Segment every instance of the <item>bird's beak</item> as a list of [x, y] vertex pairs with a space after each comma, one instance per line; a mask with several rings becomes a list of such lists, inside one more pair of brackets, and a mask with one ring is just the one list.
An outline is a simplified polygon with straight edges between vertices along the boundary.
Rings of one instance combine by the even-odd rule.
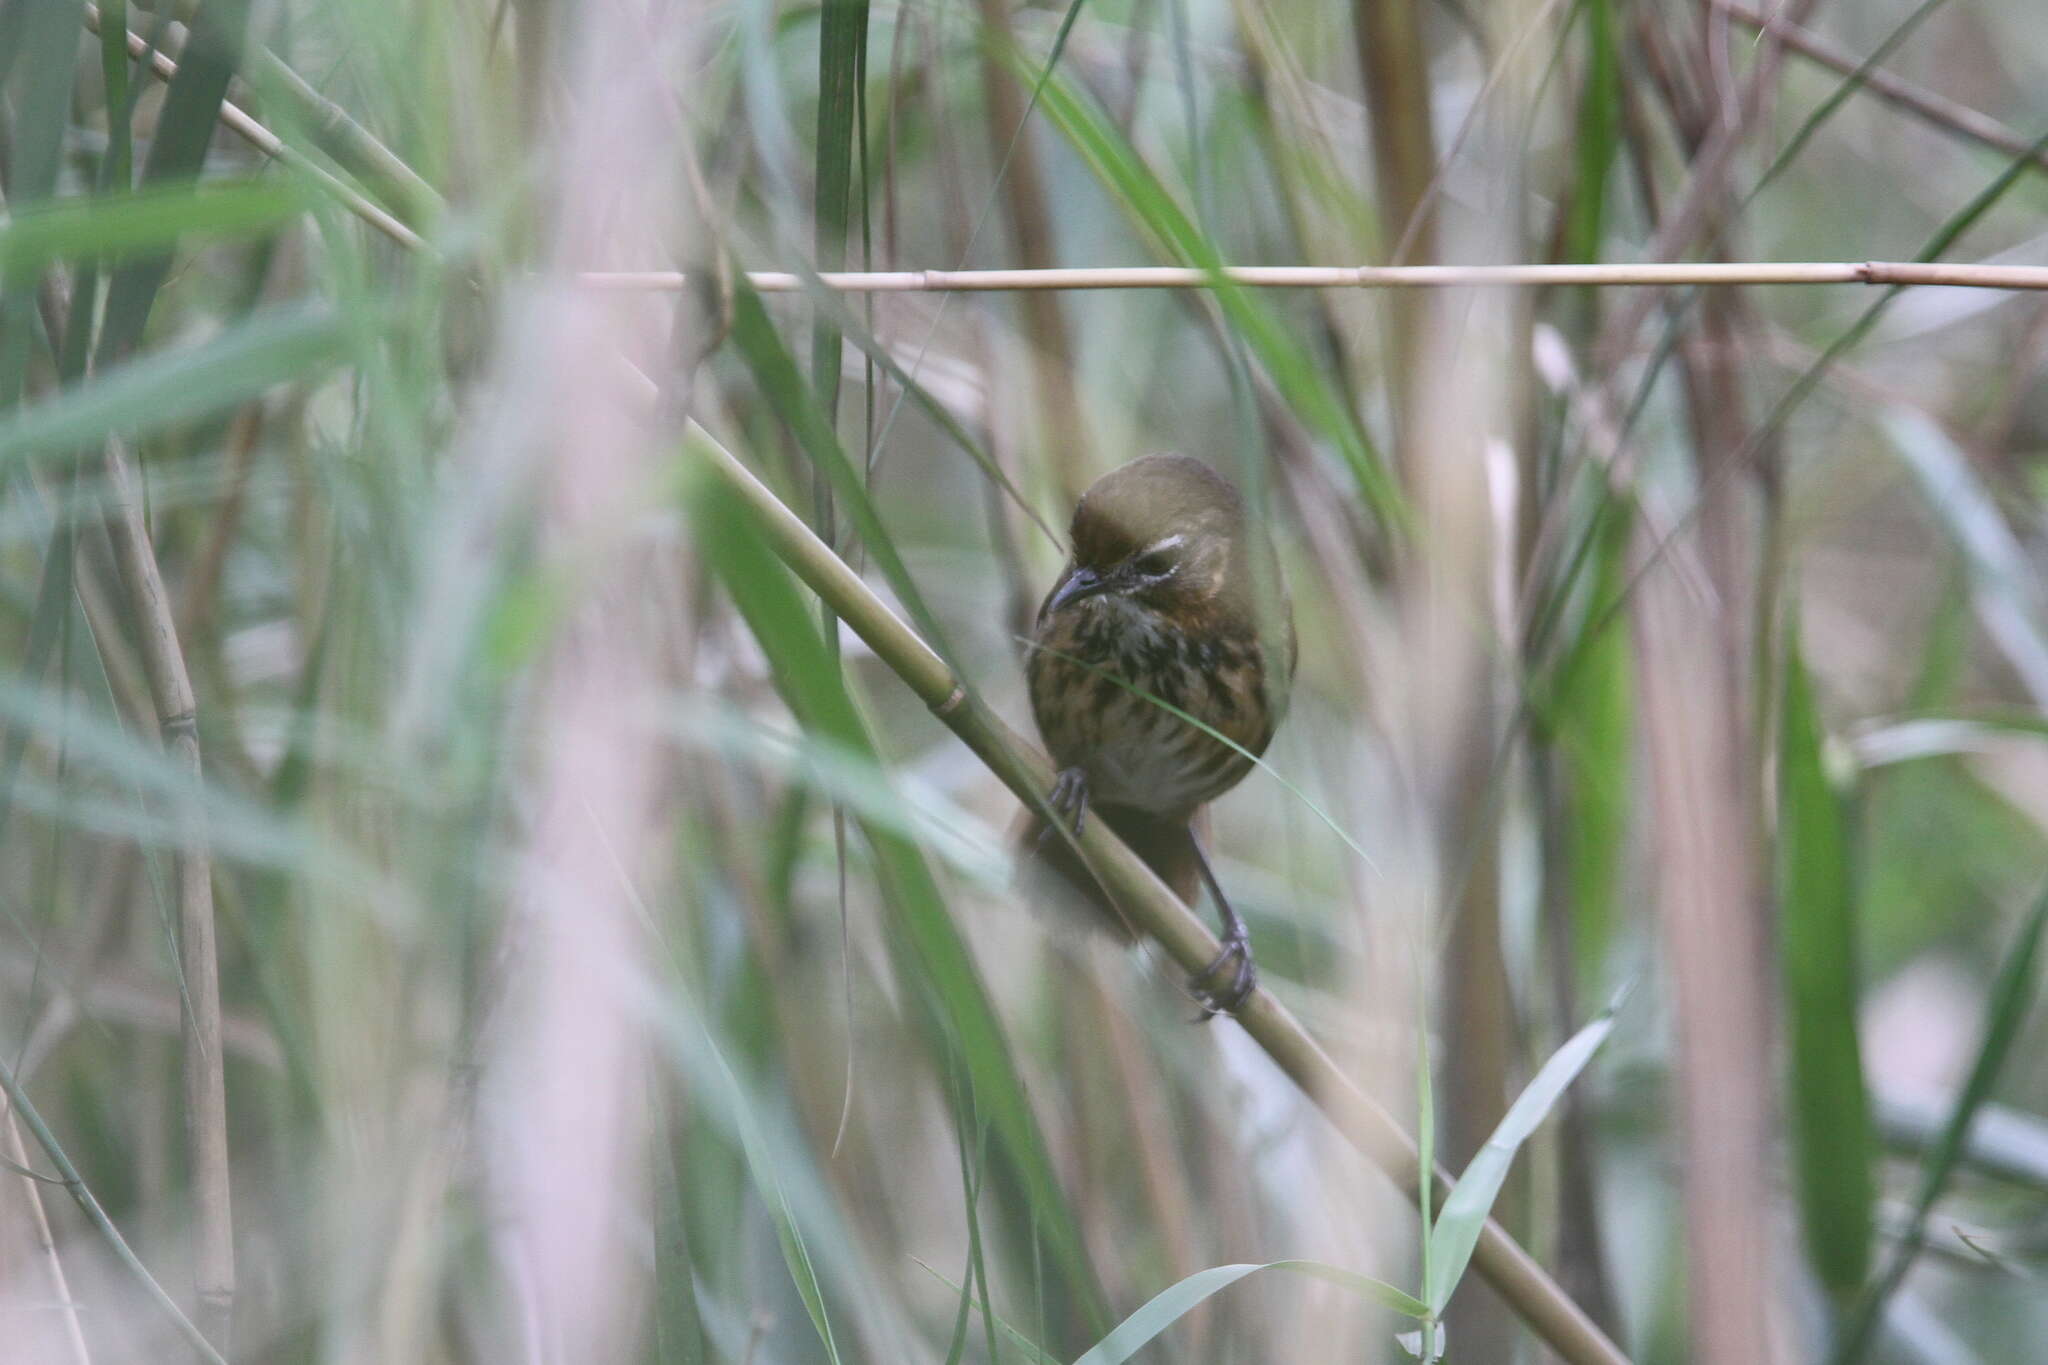
[[1048, 614], [1071, 602], [1100, 593], [1108, 587], [1106, 580], [1092, 569], [1077, 567], [1059, 584], [1045, 608]]

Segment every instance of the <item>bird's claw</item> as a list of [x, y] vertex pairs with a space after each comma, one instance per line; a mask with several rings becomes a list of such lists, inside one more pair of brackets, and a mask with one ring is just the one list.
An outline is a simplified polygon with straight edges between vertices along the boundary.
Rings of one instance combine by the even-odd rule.
[[[1066, 824], [1074, 837], [1079, 838], [1085, 826], [1088, 806], [1088, 784], [1085, 770], [1078, 767], [1070, 767], [1059, 771], [1052, 789], [1047, 795], [1047, 804], [1060, 821]], [[1049, 823], [1038, 839], [1041, 845], [1052, 836], [1055, 825]]]
[[[1222, 950], [1209, 964], [1189, 978], [1188, 985], [1203, 1010], [1196, 1022], [1205, 1022], [1219, 1014], [1235, 1014], [1258, 988], [1258, 974], [1247, 932], [1240, 926], [1224, 936]], [[1228, 968], [1228, 984], [1220, 989], [1214, 984]]]

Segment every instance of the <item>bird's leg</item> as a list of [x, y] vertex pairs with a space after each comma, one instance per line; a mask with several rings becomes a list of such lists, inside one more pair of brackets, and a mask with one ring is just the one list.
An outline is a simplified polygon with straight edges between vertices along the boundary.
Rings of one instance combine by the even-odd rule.
[[[1189, 979], [1189, 985], [1202, 1006], [1204, 1022], [1219, 1013], [1235, 1013], [1258, 987], [1258, 975], [1246, 926], [1229, 901], [1211, 867], [1198, 837], [1190, 824], [1186, 832], [1202, 878], [1216, 904], [1221, 924], [1222, 949], [1215, 959]], [[1213, 984], [1228, 967], [1228, 985], [1219, 991]]]
[[[1088, 783], [1085, 770], [1077, 766], [1060, 770], [1046, 802], [1060, 822], [1064, 822], [1077, 839], [1085, 826], [1088, 804]], [[1057, 822], [1049, 823], [1038, 839], [1040, 847], [1052, 837]]]

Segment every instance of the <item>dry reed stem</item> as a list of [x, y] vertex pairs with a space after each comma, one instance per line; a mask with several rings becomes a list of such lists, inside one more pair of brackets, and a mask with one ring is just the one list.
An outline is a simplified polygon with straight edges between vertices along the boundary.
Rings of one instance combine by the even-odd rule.
[[[1868, 260], [1829, 262], [1538, 263], [1393, 267], [1357, 266], [1225, 266], [1217, 273], [1234, 285], [1253, 288], [1384, 289], [1462, 287], [1827, 285], [1938, 286], [2033, 291], [2048, 290], [2048, 266]], [[1207, 288], [1215, 282], [1209, 270], [1183, 267], [1085, 267], [1038, 270], [932, 270], [828, 272], [814, 277], [827, 288], [850, 293], [974, 292]], [[576, 277], [586, 287], [608, 290], [680, 292], [687, 284], [686, 275], [673, 271], [584, 271]], [[761, 293], [798, 293], [807, 289], [806, 276], [794, 272], [751, 271], [746, 278]]]
[[[1035, 808], [1052, 785], [1053, 771], [1046, 758], [968, 692], [940, 656], [891, 612], [858, 575], [708, 432], [692, 421], [685, 429], [685, 447], [752, 507], [772, 548], [1020, 800]], [[1360, 1090], [1280, 1002], [1260, 988], [1235, 1015], [1242, 1028], [1332, 1121], [1348, 1141], [1412, 1196], [1418, 1187], [1418, 1156], [1414, 1142], [1388, 1114]], [[1627, 1358], [1514, 1240], [1489, 1219], [1482, 1232], [1472, 1262], [1531, 1329], [1572, 1365], [1626, 1365]], [[1133, 925], [1151, 935], [1182, 968], [1194, 973], [1214, 959], [1220, 944], [1205, 924], [1100, 822], [1088, 822], [1078, 840], [1084, 858]], [[1436, 1183], [1447, 1190], [1449, 1178], [1439, 1170]]]
[[147, 1269], [87, 1185], [30, 1100], [4, 1057], [0, 1057], [0, 1095], [27, 1126], [31, 1135], [57, 1171], [58, 1182], [71, 1194], [89, 1221], [106, 1240], [114, 1254], [202, 1360], [211, 1365], [227, 1365], [223, 1355], [205, 1337]]
[[[22, 1182], [22, 1200], [36, 1252], [45, 1264], [53, 1307], [60, 1316], [60, 1329], [71, 1359], [81, 1365], [90, 1365], [90, 1357], [63, 1261], [58, 1251], [41, 1194], [42, 1181], [26, 1174], [12, 1176]], [[4, 1139], [7, 1159], [25, 1171], [29, 1169], [29, 1160], [11, 1104], [0, 1095], [0, 1112], [5, 1119]], [[16, 1341], [46, 1342], [46, 1335], [32, 1326], [17, 1329]], [[24, 1304], [9, 1305], [19, 1310], [43, 1306]]]
[[[1654, 878], [1669, 968], [1676, 985], [1678, 1130], [1683, 1144], [1683, 1184], [1693, 1350], [1701, 1362], [1768, 1362], [1769, 1243], [1766, 1216], [1770, 1164], [1768, 1098], [1755, 1068], [1769, 1054], [1760, 980], [1768, 961], [1759, 939], [1753, 846], [1743, 795], [1745, 753], [1727, 732], [1735, 707], [1721, 632], [1703, 614], [1678, 575], [1661, 566], [1644, 573], [1631, 602], [1655, 833]], [[1638, 557], [1651, 552], [1649, 536], [1642, 536]]]
[[182, 1073], [195, 1229], [192, 1268], [202, 1331], [226, 1353], [231, 1337], [236, 1287], [219, 986], [211, 867], [195, 698], [178, 636], [172, 605], [161, 576], [144, 518], [137, 475], [120, 441], [108, 440], [105, 463], [111, 505], [107, 525], [133, 615], [166, 754], [184, 774], [190, 786], [173, 814], [177, 823], [176, 882], [180, 964], [187, 995]]

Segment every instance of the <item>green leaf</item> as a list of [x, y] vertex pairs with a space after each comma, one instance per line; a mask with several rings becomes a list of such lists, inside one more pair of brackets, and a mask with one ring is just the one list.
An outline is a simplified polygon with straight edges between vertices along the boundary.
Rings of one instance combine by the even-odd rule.
[[815, 477], [835, 492], [849, 512], [862, 541], [928, 643], [945, 655], [945, 635], [935, 615], [931, 612], [873, 504], [857, 469], [843, 450], [828, 410], [812, 387], [806, 383], [752, 287], [740, 280], [735, 290], [732, 338], [763, 392], [815, 467]]
[[1987, 1002], [1979, 1046], [1970, 1072], [1955, 1101], [1939, 1139], [1926, 1158], [1914, 1207], [1880, 1275], [1864, 1294], [1850, 1322], [1837, 1341], [1831, 1360], [1837, 1365], [1860, 1361], [1889, 1298], [1903, 1281], [1925, 1243], [1926, 1225], [1935, 1205], [1966, 1150], [1970, 1131], [1979, 1109], [1991, 1096], [2028, 1014], [2036, 988], [2037, 962], [2044, 926], [2048, 924], [2048, 893], [2036, 900], [2004, 960]]
[[[159, 113], [142, 174], [144, 184], [161, 186], [199, 178], [228, 87], [238, 63], [251, 0], [210, 0], [195, 13], [172, 80]], [[171, 254], [167, 251], [132, 263], [116, 273], [110, 285], [97, 355], [102, 369], [131, 351], [141, 340], [150, 309], [171, 268]]]
[[1626, 616], [1612, 607], [1623, 599], [1629, 587], [1628, 548], [1636, 523], [1624, 504], [1606, 501], [1589, 538], [1590, 578], [1582, 623], [1540, 709], [1564, 778], [1562, 836], [1571, 896], [1571, 946], [1578, 987], [1597, 994], [1618, 921], [1621, 877], [1636, 803], [1632, 775], [1635, 746], [1634, 664]]
[[1238, 1264], [1219, 1266], [1196, 1272], [1157, 1294], [1076, 1361], [1074, 1365], [1120, 1365], [1187, 1313], [1220, 1290], [1260, 1271], [1281, 1270], [1336, 1284], [1365, 1299], [1410, 1317], [1427, 1318], [1428, 1310], [1420, 1300], [1384, 1282], [1320, 1262], [1308, 1260], [1283, 1260], [1260, 1264]]
[[1607, 176], [1620, 142], [1620, 113], [1622, 102], [1618, 59], [1613, 31], [1613, 0], [1588, 0], [1586, 7], [1587, 56], [1576, 129], [1573, 197], [1565, 237], [1565, 258], [1572, 261], [1593, 261], [1599, 257], [1604, 225]]
[[1428, 1305], [1431, 1316], [1440, 1316], [1462, 1277], [1520, 1146], [1537, 1128], [1612, 1031], [1615, 1007], [1610, 1006], [1557, 1050], [1525, 1088], [1446, 1197], [1431, 1236], [1430, 1261], [1436, 1281]]
[[124, 192], [62, 202], [18, 213], [0, 226], [0, 272], [28, 271], [58, 260], [124, 259], [167, 248], [185, 235], [216, 239], [253, 235], [268, 230], [304, 211], [307, 200], [293, 181], [273, 178], [235, 180], [204, 185]]
[[[1107, 1304], [1081, 1238], [1079, 1223], [1061, 1187], [1001, 1022], [920, 847], [903, 835], [855, 811], [865, 841], [874, 853], [884, 900], [892, 915], [888, 941], [908, 994], [919, 1007], [942, 1066], [964, 1067], [975, 1102], [988, 1116], [997, 1145], [1022, 1189], [1023, 1203], [1059, 1269], [1078, 1318], [1106, 1324]], [[829, 654], [794, 582], [753, 527], [753, 514], [722, 481], [706, 476], [691, 490], [693, 521], [708, 557], [768, 659], [777, 690], [807, 731], [880, 772], [880, 762], [872, 737], [846, 689], [839, 662]]]
[[1857, 1033], [1858, 961], [1852, 857], [1842, 805], [1825, 772], [1823, 734], [1799, 646], [1796, 623], [1786, 629], [1779, 728], [1777, 853], [1780, 941], [1790, 1052], [1788, 1107], [1792, 1115], [1795, 1159], [1808, 1256], [1822, 1287], [1843, 1303], [1863, 1286], [1871, 1260], [1875, 1144]]
[[[7, 208], [16, 216], [33, 212], [55, 192], [70, 114], [79, 18], [71, 4], [47, 2], [14, 6], [0, 42], [7, 50], [0, 62], [19, 67], [17, 73], [0, 64], [0, 74], [13, 76], [0, 93], [10, 96], [12, 117], [6, 130], [9, 167]], [[19, 402], [33, 340], [37, 297], [33, 275], [11, 265], [5, 254], [0, 252], [0, 410]]]
[[[1217, 273], [1209, 285], [1228, 318], [1283, 397], [1308, 428], [1334, 446], [1351, 473], [1361, 495], [1386, 525], [1398, 529], [1407, 524], [1407, 510], [1394, 481], [1346, 402], [1295, 337], [1260, 298]], [[1048, 116], [1125, 208], [1176, 264], [1213, 271], [1225, 263], [1221, 255], [1106, 115], [1056, 74], [1045, 81], [1041, 100]]]
[[[859, 87], [864, 68], [869, 8], [867, 0], [823, 0], [819, 34], [818, 101], [815, 154], [815, 254], [819, 270], [834, 271], [844, 267], [850, 214], [853, 154], [857, 133]], [[814, 327], [812, 345], [812, 381], [828, 421], [835, 421], [841, 374], [841, 337], [836, 327], [822, 317]]]
[[2037, 704], [2048, 708], [2048, 598], [2028, 554], [2006, 520], [1995, 497], [1978, 476], [1974, 462], [1925, 412], [1896, 406], [1881, 413], [1882, 429], [1919, 484], [1925, 502], [1963, 557], [1976, 613], [1987, 634], [2006, 656]]
[[43, 402], [15, 410], [0, 422], [0, 468], [12, 460], [92, 447], [112, 435], [135, 441], [157, 432], [234, 407], [277, 384], [314, 378], [344, 358], [348, 333], [341, 319], [325, 309], [290, 308], [255, 314], [199, 346], [165, 352], [111, 368]]

